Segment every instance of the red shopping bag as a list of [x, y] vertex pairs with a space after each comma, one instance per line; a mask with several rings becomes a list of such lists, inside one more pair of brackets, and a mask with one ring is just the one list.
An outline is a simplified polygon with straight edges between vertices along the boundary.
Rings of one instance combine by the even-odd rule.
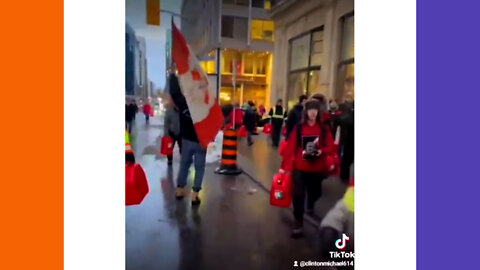
[[285, 125], [282, 130], [282, 135], [285, 136], [287, 135], [287, 130]]
[[326, 157], [326, 163], [327, 173], [331, 175], [340, 175], [340, 157], [338, 153], [336, 152], [334, 152]]
[[248, 131], [247, 131], [245, 126], [243, 125], [239, 128], [238, 135], [240, 137], [247, 137], [248, 133]]
[[281, 142], [279, 148], [279, 153], [282, 157], [283, 155], [284, 149], [286, 148], [287, 144], [288, 144], [286, 140], [285, 140]]
[[128, 162], [125, 168], [125, 203], [128, 207], [128, 205], [136, 205], [140, 204], [148, 193], [149, 189], [148, 182], [145, 173], [143, 169], [140, 165], [136, 163]]
[[265, 124], [264, 127], [263, 132], [268, 135], [270, 135], [272, 132], [272, 125], [269, 123]]
[[270, 205], [280, 207], [286, 207], [284, 208], [290, 207], [292, 200], [292, 183], [290, 174], [282, 173], [279, 172], [274, 176], [270, 193]]
[[161, 149], [160, 153], [163, 155], [167, 156], [173, 154], [174, 142], [172, 138], [167, 136], [163, 136], [161, 142]]

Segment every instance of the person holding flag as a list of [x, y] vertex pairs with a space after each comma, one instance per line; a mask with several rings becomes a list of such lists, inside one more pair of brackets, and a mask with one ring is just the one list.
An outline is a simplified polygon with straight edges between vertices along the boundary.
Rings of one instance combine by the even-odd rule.
[[216, 98], [212, 96], [208, 79], [195, 56], [187, 44], [184, 37], [172, 21], [172, 52], [173, 60], [176, 65], [178, 77], [174, 74], [170, 74], [169, 79], [170, 95], [179, 110], [180, 116], [180, 135], [183, 140], [180, 167], [177, 180], [177, 188], [176, 197], [181, 200], [185, 195], [185, 186], [186, 186], [189, 169], [193, 161], [195, 168], [195, 173], [192, 197], [192, 205], [200, 205], [199, 193], [201, 189], [205, 167], [206, 151], [209, 144], [214, 141], [217, 134], [223, 125], [224, 121], [222, 110]]

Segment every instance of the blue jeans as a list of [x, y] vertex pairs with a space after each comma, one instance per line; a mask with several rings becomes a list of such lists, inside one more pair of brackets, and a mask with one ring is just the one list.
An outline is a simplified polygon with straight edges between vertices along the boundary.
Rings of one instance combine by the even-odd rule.
[[183, 139], [180, 167], [177, 180], [177, 186], [182, 188], [186, 186], [190, 165], [194, 162], [195, 171], [195, 175], [193, 187], [193, 191], [198, 192], [201, 190], [201, 187], [205, 170], [206, 150], [199, 143]]

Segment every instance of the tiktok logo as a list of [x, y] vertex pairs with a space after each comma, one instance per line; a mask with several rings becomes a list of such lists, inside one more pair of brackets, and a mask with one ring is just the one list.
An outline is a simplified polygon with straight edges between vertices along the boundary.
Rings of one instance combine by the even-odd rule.
[[337, 248], [341, 250], [345, 248], [346, 247], [346, 243], [349, 239], [349, 238], [346, 234], [342, 234], [342, 238], [341, 238], [337, 240], [336, 239], [335, 245]]

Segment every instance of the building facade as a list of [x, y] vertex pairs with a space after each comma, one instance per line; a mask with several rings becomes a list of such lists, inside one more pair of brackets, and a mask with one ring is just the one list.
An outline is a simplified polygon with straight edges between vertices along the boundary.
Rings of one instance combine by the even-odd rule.
[[274, 63], [271, 101], [281, 98], [287, 102], [290, 109], [297, 100], [297, 97], [302, 94], [322, 93], [330, 99], [340, 101], [344, 95], [350, 92], [354, 95], [354, 0], [278, 0], [272, 2], [270, 13], [275, 23], [275, 29], [274, 34], [275, 38], [274, 51], [275, 59]]
[[242, 104], [251, 100], [257, 105], [270, 106], [273, 68], [274, 31], [275, 27], [268, 11], [271, 5], [269, 0], [184, 0], [182, 7], [182, 31], [187, 41], [196, 54], [216, 90], [220, 103], [224, 104], [232, 102]]
[[126, 35], [125, 44], [125, 92], [126, 96], [134, 96], [136, 89], [135, 84], [136, 86], [135, 79], [135, 62], [136, 42], [136, 38], [135, 33], [133, 29], [130, 25], [126, 24], [125, 37]]
[[144, 99], [148, 99], [149, 95], [148, 88], [148, 75], [147, 68], [146, 49], [146, 45], [144, 37], [137, 37], [136, 41], [135, 60], [135, 86], [136, 90], [135, 93], [137, 97]]

